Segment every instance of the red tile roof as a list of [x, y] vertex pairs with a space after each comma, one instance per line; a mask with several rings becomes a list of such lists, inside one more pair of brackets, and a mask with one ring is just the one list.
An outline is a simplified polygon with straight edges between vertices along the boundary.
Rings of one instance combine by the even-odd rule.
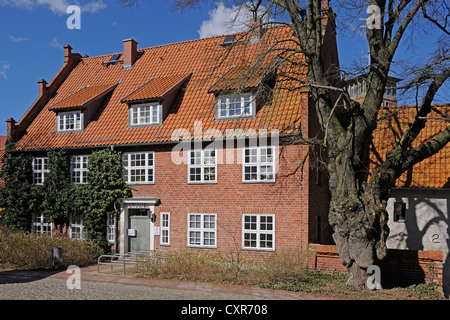
[[[172, 141], [172, 135], [178, 128], [194, 133], [194, 124], [201, 120], [203, 132], [209, 129], [216, 129], [224, 133], [226, 129], [266, 129], [268, 134], [275, 129], [287, 133], [300, 130], [302, 90], [287, 90], [286, 83], [291, 87], [300, 85], [306, 77], [307, 71], [303, 53], [294, 54], [291, 58], [295, 63], [279, 67], [278, 72], [280, 80], [275, 85], [272, 100], [258, 107], [256, 116], [252, 118], [224, 121], [215, 121], [215, 95], [207, 92], [221, 76], [234, 65], [238, 67], [251, 65], [271, 46], [277, 47], [296, 46], [295, 41], [285, 42], [277, 44], [278, 39], [293, 39], [292, 30], [288, 27], [275, 27], [267, 30], [260, 43], [250, 44], [241, 40], [227, 56], [223, 58], [227, 49], [220, 45], [226, 36], [212, 37], [142, 49], [138, 50], [138, 57], [131, 69], [123, 70], [123, 64], [119, 62], [107, 65], [113, 54], [82, 58], [44, 107], [36, 116], [16, 144], [15, 148], [22, 150], [38, 150], [50, 148], [77, 148], [107, 145], [120, 145], [154, 143]], [[126, 97], [133, 99], [155, 97], [171, 86], [181, 77], [193, 72], [192, 76], [173, 104], [161, 126], [128, 128], [128, 105], [121, 101]], [[48, 109], [52, 106], [64, 108], [79, 106], [100, 91], [114, 83], [118, 83], [114, 90], [97, 110], [94, 120], [87, 124], [83, 132], [55, 134], [56, 113]], [[270, 52], [266, 58], [269, 64], [279, 58], [279, 51], [275, 50]], [[302, 75], [301, 81], [293, 80], [288, 76], [293, 73]], [[152, 82], [159, 85], [153, 87]]]
[[157, 99], [161, 98], [168, 92], [174, 88], [178, 85], [180, 85], [192, 75], [192, 72], [187, 75], [174, 75], [166, 77], [153, 77], [147, 82], [120, 101], [124, 103], [129, 103], [141, 101]]
[[112, 90], [116, 85], [116, 84], [112, 85], [88, 85], [83, 88], [72, 95], [53, 105], [48, 110], [57, 111], [75, 109], [82, 109], [91, 101], [99, 97], [104, 95]]
[[[400, 106], [387, 109], [381, 109], [379, 117], [379, 124], [373, 135], [373, 145], [371, 149], [371, 169], [385, 160], [386, 152], [392, 149], [399, 140], [407, 126], [414, 121], [417, 112], [415, 106]], [[431, 157], [422, 161], [406, 172], [397, 180], [396, 187], [424, 187], [433, 188], [450, 187], [450, 145], [446, 145], [443, 149]], [[431, 139], [438, 133], [444, 129], [449, 125], [448, 120], [450, 117], [450, 104], [434, 105], [430, 114], [425, 127], [413, 143], [412, 147], [415, 147], [422, 143]]]

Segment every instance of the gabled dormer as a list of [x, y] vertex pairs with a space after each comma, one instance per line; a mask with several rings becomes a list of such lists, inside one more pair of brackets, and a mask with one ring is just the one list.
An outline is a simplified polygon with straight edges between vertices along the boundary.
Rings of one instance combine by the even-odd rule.
[[133, 127], [154, 126], [161, 125], [168, 113], [178, 94], [180, 88], [189, 80], [192, 75], [192, 72], [187, 75], [177, 75], [162, 77], [153, 77], [141, 86], [121, 100], [122, 103], [126, 103], [128, 106], [128, 125], [131, 129]]
[[86, 86], [80, 90], [71, 95], [67, 98], [55, 104], [48, 109], [56, 113], [56, 133], [61, 133], [82, 132], [86, 127], [106, 97], [108, 95], [114, 90], [118, 83], [113, 85], [108, 85]]
[[227, 120], [251, 118], [256, 117], [257, 109], [260, 103], [262, 91], [266, 95], [268, 90], [263, 90], [265, 86], [273, 87], [273, 80], [276, 74], [276, 70], [272, 68], [260, 68], [256, 69], [248, 66], [238, 66], [234, 65], [214, 83], [208, 91], [208, 93], [213, 93], [215, 97], [215, 120]]

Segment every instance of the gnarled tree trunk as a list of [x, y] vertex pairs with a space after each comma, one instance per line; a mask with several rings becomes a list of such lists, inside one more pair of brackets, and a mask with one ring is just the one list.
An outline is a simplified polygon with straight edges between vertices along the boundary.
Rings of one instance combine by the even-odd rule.
[[342, 264], [347, 268], [349, 275], [347, 284], [362, 289], [366, 283], [367, 276], [366, 271], [369, 266], [376, 264], [386, 256], [386, 241], [389, 231], [387, 224], [388, 216], [386, 209], [386, 204], [390, 193], [380, 188], [380, 179], [374, 178], [366, 183], [362, 178], [362, 166], [358, 157], [354, 153], [354, 147], [350, 141], [339, 139], [330, 149], [330, 181], [331, 199], [329, 215], [329, 221], [334, 231], [333, 237], [338, 249]]

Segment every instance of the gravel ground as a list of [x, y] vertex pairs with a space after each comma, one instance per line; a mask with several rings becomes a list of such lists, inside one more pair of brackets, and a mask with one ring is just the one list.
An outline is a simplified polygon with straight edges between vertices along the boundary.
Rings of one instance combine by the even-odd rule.
[[0, 300], [184, 300], [188, 299], [193, 300], [237, 300], [256, 299], [247, 295], [242, 295], [196, 291], [192, 291], [153, 287], [99, 282], [81, 281], [81, 289], [75, 289], [71, 290], [67, 288], [66, 280], [60, 279], [46, 278], [29, 282], [0, 284]]

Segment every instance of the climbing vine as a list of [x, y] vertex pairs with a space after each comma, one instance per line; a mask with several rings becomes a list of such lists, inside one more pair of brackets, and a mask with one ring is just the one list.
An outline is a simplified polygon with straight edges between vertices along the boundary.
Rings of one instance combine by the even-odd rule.
[[40, 210], [40, 204], [38, 200], [39, 196], [39, 186], [32, 185], [32, 157], [27, 154], [11, 152], [12, 148], [12, 144], [8, 141], [5, 146], [5, 153], [2, 160], [3, 164], [2, 169], [1, 176], [4, 181], [4, 186], [1, 191], [4, 198], [3, 204], [4, 208], [2, 214], [7, 222], [8, 226], [11, 230], [30, 230], [32, 215]]
[[122, 153], [106, 149], [95, 151], [89, 156], [88, 175], [88, 184], [82, 185], [72, 184], [70, 180], [70, 162], [71, 156], [67, 150], [51, 150], [47, 151], [49, 171], [43, 185], [32, 185], [32, 155], [27, 153], [13, 152], [11, 144], [7, 144], [3, 160], [2, 177], [5, 183], [1, 191], [4, 197], [4, 217], [9, 228], [15, 230], [30, 231], [32, 214], [43, 214], [49, 221], [53, 221], [60, 232], [63, 230], [63, 226], [68, 224], [70, 217], [81, 215], [84, 217], [84, 224], [88, 231], [88, 236], [107, 253], [112, 248], [106, 239], [107, 219], [109, 213], [116, 213], [115, 202], [121, 198], [127, 198], [131, 196], [131, 188], [122, 180]]

